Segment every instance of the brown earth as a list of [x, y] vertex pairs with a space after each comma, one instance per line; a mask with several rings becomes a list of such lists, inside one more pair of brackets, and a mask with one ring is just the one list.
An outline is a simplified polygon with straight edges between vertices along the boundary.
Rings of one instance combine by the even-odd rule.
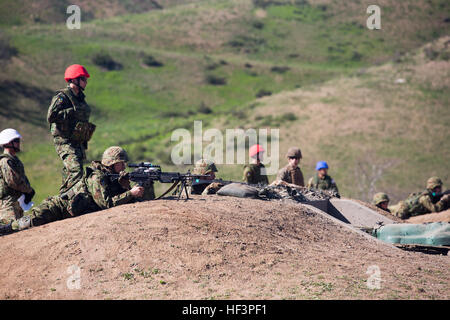
[[405, 220], [405, 222], [410, 223], [418, 223], [439, 222], [450, 222], [450, 209], [445, 211], [436, 213], [432, 213], [418, 216], [409, 218], [410, 219]]
[[[127, 205], [45, 225], [0, 238], [1, 258], [0, 299], [7, 299], [372, 299], [450, 299], [450, 260], [448, 256], [435, 256], [403, 251], [361, 233], [356, 232], [318, 212], [296, 203], [231, 198], [216, 196], [198, 196], [188, 201], [161, 200]], [[381, 289], [369, 289], [366, 284], [374, 265], [381, 271]], [[81, 269], [80, 289], [68, 289], [67, 282], [73, 286], [68, 269], [74, 265]]]

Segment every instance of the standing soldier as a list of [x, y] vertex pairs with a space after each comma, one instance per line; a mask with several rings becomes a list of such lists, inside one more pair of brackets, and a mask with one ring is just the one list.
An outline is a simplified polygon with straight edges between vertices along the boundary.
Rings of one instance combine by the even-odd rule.
[[319, 161], [316, 165], [316, 175], [310, 178], [307, 185], [308, 188], [311, 188], [330, 191], [339, 196], [338, 188], [334, 180], [328, 174], [328, 166], [327, 162], [323, 161]]
[[301, 170], [298, 166], [299, 163], [302, 158], [302, 154], [300, 148], [292, 147], [288, 149], [286, 156], [289, 162], [288, 165], [283, 168], [278, 172], [277, 179], [278, 180], [284, 181], [288, 183], [293, 184], [304, 187], [304, 179], [303, 174]]
[[54, 141], [56, 152], [64, 163], [62, 178], [62, 185], [60, 189], [60, 194], [64, 194], [78, 182], [83, 177], [83, 162], [86, 158], [85, 150], [88, 148], [88, 141], [90, 140], [95, 129], [95, 125], [89, 122], [91, 110], [85, 100], [85, 96], [83, 92], [86, 87], [89, 76], [88, 72], [83, 66], [75, 64], [68, 67], [65, 72], [65, 79], [68, 84], [66, 88], [59, 90], [52, 100], [48, 111], [47, 118]]
[[265, 173], [265, 167], [262, 163], [263, 158], [263, 154], [265, 151], [263, 147], [258, 144], [251, 146], [249, 150], [249, 155], [252, 159], [252, 163], [244, 166], [244, 170], [243, 179], [246, 183], [251, 184], [265, 184], [265, 185], [269, 184], [267, 175]]
[[[45, 200], [38, 206], [31, 209], [31, 214], [14, 221], [8, 225], [0, 226], [0, 235], [8, 234], [34, 226], [38, 226], [58, 220], [64, 219], [133, 202], [137, 199], [142, 197], [144, 192], [143, 187], [136, 186], [130, 189], [130, 182], [127, 174], [125, 171], [125, 163], [129, 160], [125, 150], [114, 145], [103, 152], [102, 161], [93, 161], [90, 167], [86, 167], [86, 175], [71, 189], [65, 195], [66, 197], [58, 196], [50, 197]], [[112, 179], [110, 174], [118, 174], [118, 179]]]
[[390, 200], [387, 194], [386, 193], [378, 192], [380, 193], [376, 193], [373, 198], [373, 204], [379, 208], [385, 211], [390, 213], [391, 212], [388, 208], [388, 207]]
[[7, 224], [14, 220], [23, 217], [23, 211], [18, 201], [23, 193], [25, 196], [25, 203], [29, 203], [32, 199], [35, 193], [28, 180], [25, 174], [24, 167], [22, 163], [16, 155], [16, 153], [20, 152], [20, 142], [21, 136], [15, 129], [5, 129], [0, 134], [0, 144], [4, 149], [4, 153], [0, 155], [0, 224]]
[[435, 212], [444, 211], [450, 207], [450, 194], [442, 195], [442, 180], [437, 177], [432, 177], [427, 180], [426, 190], [422, 192], [410, 194], [408, 198], [389, 208], [393, 214], [402, 219], [406, 219], [410, 217]]

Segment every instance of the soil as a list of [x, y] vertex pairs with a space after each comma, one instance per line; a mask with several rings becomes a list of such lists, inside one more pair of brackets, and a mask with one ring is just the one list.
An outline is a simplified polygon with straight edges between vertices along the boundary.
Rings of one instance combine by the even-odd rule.
[[439, 222], [450, 222], [450, 209], [448, 210], [436, 213], [432, 213], [418, 216], [412, 217], [404, 221], [407, 223], [418, 223]]
[[[126, 205], [37, 227], [0, 238], [1, 258], [0, 299], [450, 299], [450, 257], [404, 251], [361, 234], [299, 203], [212, 196], [195, 196], [189, 201], [159, 200]], [[379, 289], [368, 288], [378, 270], [381, 280]], [[79, 282], [72, 272], [78, 268], [80, 272]]]

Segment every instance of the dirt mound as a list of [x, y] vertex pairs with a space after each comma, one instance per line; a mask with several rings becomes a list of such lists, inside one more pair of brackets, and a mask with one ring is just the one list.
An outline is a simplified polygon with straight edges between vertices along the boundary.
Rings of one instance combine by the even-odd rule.
[[[0, 238], [1, 254], [0, 265], [3, 275], [0, 279], [0, 299], [255, 299], [355, 299], [376, 298], [449, 299], [450, 260], [448, 256], [433, 256], [403, 251], [356, 232], [317, 211], [300, 204], [282, 201], [267, 201], [214, 196], [198, 196], [188, 201], [160, 200], [127, 205], [45, 225]], [[376, 270], [380, 271], [381, 289], [369, 289], [366, 283]]]
[[418, 216], [412, 217], [406, 220], [405, 221], [405, 222], [410, 223], [418, 223], [439, 222], [450, 222], [450, 209], [445, 211], [436, 213], [432, 213]]

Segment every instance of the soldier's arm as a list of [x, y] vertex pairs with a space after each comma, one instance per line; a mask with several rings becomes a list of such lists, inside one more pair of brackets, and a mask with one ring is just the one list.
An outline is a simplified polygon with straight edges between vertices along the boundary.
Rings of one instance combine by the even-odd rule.
[[430, 212], [439, 212], [444, 210], [446, 206], [446, 201], [442, 201], [442, 199], [433, 205], [432, 200], [429, 195], [424, 195], [419, 198], [419, 202]]
[[59, 93], [59, 94], [53, 97], [52, 101], [48, 110], [47, 119], [48, 122], [51, 123], [60, 122], [68, 118], [74, 112], [74, 108], [66, 108], [65, 105], [66, 105], [65, 98], [63, 93]]
[[9, 187], [20, 192], [25, 193], [32, 193], [33, 191], [28, 180], [26, 176], [17, 171], [12, 161], [5, 158], [1, 160], [0, 166], [2, 171], [2, 175], [4, 180]]
[[338, 188], [334, 180], [335, 179], [331, 179], [331, 190], [338, 194], [339, 194]]
[[283, 168], [279, 170], [277, 176], [276, 180], [279, 181], [286, 181], [286, 170]]
[[96, 203], [100, 208], [105, 209], [109, 208], [123, 204], [129, 203], [133, 198], [130, 191], [127, 191], [121, 194], [112, 197], [106, 176], [100, 176], [95, 174], [89, 178], [88, 183], [88, 188], [93, 198]]

